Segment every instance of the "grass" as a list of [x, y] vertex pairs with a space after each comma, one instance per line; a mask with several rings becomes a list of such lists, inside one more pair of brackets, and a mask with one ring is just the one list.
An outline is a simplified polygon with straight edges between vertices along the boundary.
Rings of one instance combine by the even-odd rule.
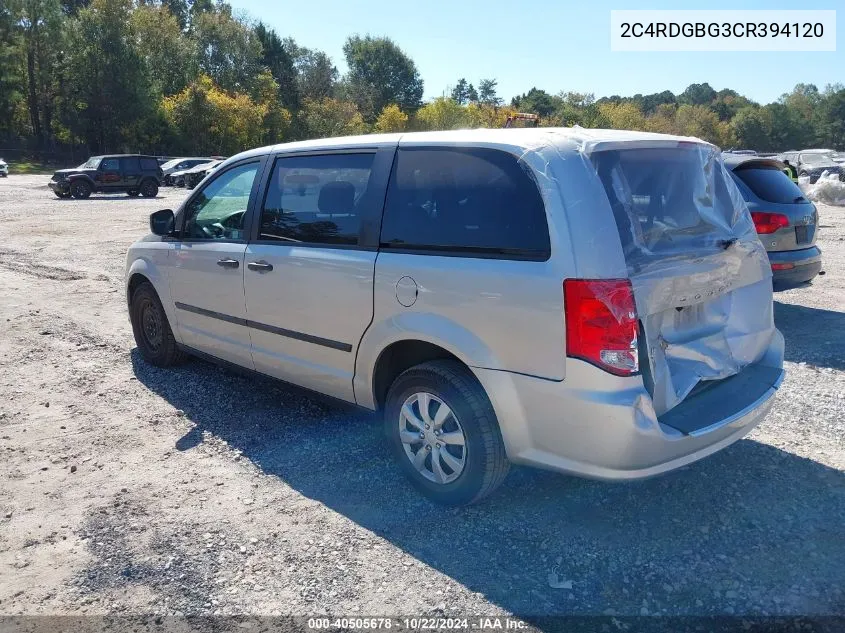
[[50, 165], [29, 161], [7, 161], [9, 166], [9, 171], [10, 175], [52, 175], [59, 167], [55, 165]]

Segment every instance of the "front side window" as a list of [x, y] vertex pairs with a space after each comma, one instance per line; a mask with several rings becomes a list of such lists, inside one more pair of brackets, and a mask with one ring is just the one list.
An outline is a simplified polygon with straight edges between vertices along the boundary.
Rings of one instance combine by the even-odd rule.
[[245, 239], [244, 223], [250, 196], [260, 163], [256, 162], [242, 165], [229, 169], [207, 184], [189, 203], [184, 232], [186, 237], [196, 239], [229, 240], [240, 240]]
[[102, 171], [115, 171], [119, 170], [119, 159], [115, 158], [107, 158], [101, 161], [99, 169]]
[[155, 171], [159, 169], [159, 164], [157, 160], [152, 158], [140, 158], [140, 166], [142, 170], [149, 171]]
[[344, 153], [280, 158], [276, 161], [263, 206], [258, 239], [285, 242], [352, 245], [357, 244], [360, 223], [359, 206], [369, 184], [371, 169], [375, 153]]
[[433, 251], [453, 251], [459, 253], [537, 260], [546, 260], [551, 250], [544, 205], [537, 186], [528, 168], [513, 155], [497, 150], [478, 148], [409, 148], [399, 150], [389, 185], [380, 241], [382, 247]]

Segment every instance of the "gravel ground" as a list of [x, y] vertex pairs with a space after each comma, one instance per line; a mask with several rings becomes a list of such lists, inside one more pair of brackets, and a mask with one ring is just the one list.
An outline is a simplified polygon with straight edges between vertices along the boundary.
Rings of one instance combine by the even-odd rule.
[[369, 414], [324, 403], [267, 381], [246, 378], [197, 360], [175, 370], [159, 370], [140, 362], [127, 320], [122, 278], [126, 248], [146, 231], [149, 212], [178, 204], [184, 190], [164, 190], [157, 200], [96, 196], [87, 201], [59, 201], [45, 188], [46, 176], [12, 176], [0, 186], [0, 614], [510, 614], [845, 614], [845, 208], [820, 207], [826, 275], [809, 286], [775, 294], [775, 319], [787, 338], [788, 374], [771, 415], [747, 440], [678, 472], [643, 482], [610, 485], [517, 467], [490, 501], [465, 509], [443, 509], [420, 498], [397, 474], [382, 445], [379, 426]]

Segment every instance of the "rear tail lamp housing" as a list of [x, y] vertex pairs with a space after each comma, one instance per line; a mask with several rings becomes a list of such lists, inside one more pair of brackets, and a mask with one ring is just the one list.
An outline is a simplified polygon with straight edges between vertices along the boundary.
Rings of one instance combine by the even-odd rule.
[[789, 219], [785, 214], [762, 212], [752, 212], [751, 215], [756, 230], [758, 234], [771, 234], [783, 228], [789, 227]]
[[566, 350], [567, 356], [584, 360], [614, 375], [623, 376], [635, 375], [639, 371], [638, 348], [638, 321], [631, 282], [627, 279], [594, 280], [584, 279], [566, 279], [563, 284], [566, 327]]

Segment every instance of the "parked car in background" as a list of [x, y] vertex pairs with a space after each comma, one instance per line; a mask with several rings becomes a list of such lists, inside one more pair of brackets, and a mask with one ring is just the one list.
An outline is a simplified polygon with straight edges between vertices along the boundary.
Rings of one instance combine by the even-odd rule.
[[162, 165], [162, 169], [164, 176], [163, 184], [167, 186], [172, 185], [171, 175], [175, 173], [187, 170], [202, 164], [211, 162], [215, 159], [208, 157], [185, 157], [171, 160]]
[[198, 184], [209, 174], [213, 172], [223, 161], [221, 160], [216, 160], [209, 163], [200, 165], [186, 172], [184, 176], [184, 186], [189, 189], [193, 189]]
[[798, 177], [806, 176], [810, 178], [810, 183], [815, 183], [825, 170], [832, 174], [837, 174], [840, 180], [845, 180], [845, 166], [833, 160], [832, 155], [834, 151], [823, 149], [806, 150], [784, 152], [779, 158], [783, 161], [788, 160], [791, 165], [796, 169]]
[[93, 157], [78, 167], [56, 171], [49, 183], [51, 190], [60, 198], [73, 197], [79, 199], [86, 199], [93, 193], [104, 193], [125, 192], [132, 197], [138, 196], [153, 197], [157, 196], [162, 176], [162, 172], [155, 157], [142, 155], [111, 155]]
[[1, 158], [0, 159], [0, 177], [7, 177], [9, 172], [8, 164]]
[[820, 272], [822, 266], [821, 251], [815, 244], [818, 232], [818, 212], [814, 204], [805, 198], [801, 190], [784, 172], [784, 165], [780, 161], [756, 157], [724, 154], [724, 160], [749, 208], [757, 232], [767, 251], [772, 271], [774, 285], [782, 287], [796, 285], [810, 281]]
[[783, 338], [773, 325], [771, 269], [744, 202], [712, 145], [685, 137], [613, 130], [519, 128], [362, 136], [299, 142], [247, 151], [222, 163], [177, 209], [156, 211], [150, 218], [151, 232], [128, 251], [125, 283], [130, 318], [140, 355], [152, 365], [170, 366], [193, 354], [236, 365], [380, 412], [390, 451], [411, 483], [433, 500], [449, 504], [473, 503], [491, 493], [504, 479], [511, 461], [599, 479], [620, 480], [652, 476], [692, 463], [747, 435], [768, 413], [783, 375]]

